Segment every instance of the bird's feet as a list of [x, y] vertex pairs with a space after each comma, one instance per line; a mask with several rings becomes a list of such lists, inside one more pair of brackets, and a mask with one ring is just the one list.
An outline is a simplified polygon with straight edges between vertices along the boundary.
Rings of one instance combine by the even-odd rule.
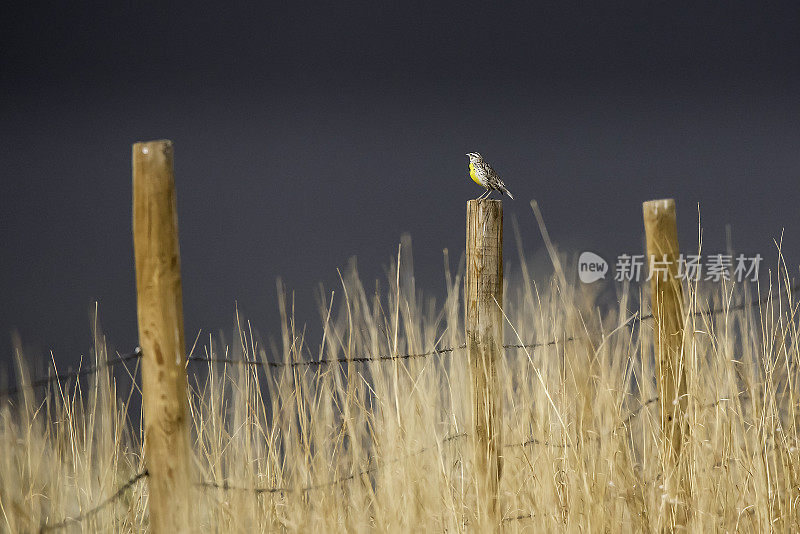
[[487, 189], [483, 194], [476, 199], [479, 203], [480, 202], [483, 200], [488, 199], [491, 194], [491, 189]]

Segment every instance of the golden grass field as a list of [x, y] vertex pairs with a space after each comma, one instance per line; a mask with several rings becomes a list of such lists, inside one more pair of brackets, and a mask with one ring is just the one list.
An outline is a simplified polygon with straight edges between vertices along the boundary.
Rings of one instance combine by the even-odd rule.
[[[198, 485], [188, 498], [202, 532], [456, 532], [481, 530], [472, 465], [470, 370], [464, 348], [451, 351], [415, 358], [336, 364], [266, 367], [217, 362], [192, 362], [189, 371], [192, 440]], [[500, 499], [503, 532], [652, 532], [661, 529], [664, 492], [661, 484], [659, 412], [653, 358], [653, 323], [638, 316], [638, 295], [647, 293], [645, 284], [621, 290], [616, 308], [604, 309], [584, 287], [559, 273], [538, 284], [523, 259], [512, 264], [505, 292], [506, 344], [552, 343], [532, 349], [506, 348], [499, 370], [503, 404]], [[798, 449], [798, 319], [786, 267], [773, 270], [766, 286], [723, 284], [712, 287], [684, 287], [687, 305], [684, 343], [688, 389], [687, 435], [681, 455], [690, 491], [684, 504], [689, 512], [688, 529], [695, 532], [800, 532], [800, 453]], [[128, 411], [140, 390], [120, 391], [107, 367], [76, 388], [74, 382], [0, 400], [0, 532], [30, 532], [61, 523], [65, 532], [139, 532], [148, 528], [148, 485], [145, 477], [117, 496], [114, 492], [144, 468], [141, 431]], [[444, 301], [427, 300], [415, 285], [411, 266], [394, 262], [381, 289], [361, 281], [354, 266], [344, 273], [341, 286], [321, 293], [321, 338], [308, 339], [288, 297], [279, 302], [285, 318], [275, 342], [260, 344], [243, 318], [232, 340], [200, 339], [192, 355], [217, 359], [289, 362], [425, 352], [464, 345], [463, 267], [446, 266]], [[105, 342], [99, 333], [93, 358], [106, 359]]]

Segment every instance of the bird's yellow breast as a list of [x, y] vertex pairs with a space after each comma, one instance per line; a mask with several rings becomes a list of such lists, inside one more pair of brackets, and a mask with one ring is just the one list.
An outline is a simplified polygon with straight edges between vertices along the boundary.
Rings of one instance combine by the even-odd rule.
[[478, 177], [477, 177], [474, 166], [472, 162], [470, 162], [469, 167], [469, 174], [472, 180], [479, 185], [483, 185]]

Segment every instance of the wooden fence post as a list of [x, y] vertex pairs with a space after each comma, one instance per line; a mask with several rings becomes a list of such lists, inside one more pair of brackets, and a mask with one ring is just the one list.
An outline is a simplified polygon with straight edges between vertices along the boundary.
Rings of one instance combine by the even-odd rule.
[[145, 433], [145, 457], [149, 478], [149, 504], [150, 530], [156, 534], [172, 534], [192, 531], [191, 488], [192, 483], [190, 454], [186, 364], [175, 187], [173, 172], [173, 144], [168, 140], [134, 143], [132, 154], [133, 180], [133, 232], [136, 270], [137, 306], [139, 341], [142, 353], [142, 378]]
[[665, 495], [661, 529], [672, 532], [686, 524], [686, 509], [685, 502], [688, 497], [688, 485], [685, 479], [686, 471], [681, 466], [680, 455], [686, 429], [687, 390], [684, 352], [683, 347], [683, 298], [681, 282], [677, 277], [679, 252], [675, 206], [673, 198], [645, 202], [642, 207], [646, 236], [647, 258], [650, 273], [651, 303], [654, 320], [654, 347], [658, 378], [658, 389], [661, 412], [662, 446], [662, 481]]
[[503, 317], [501, 310], [502, 303], [503, 279], [502, 247], [503, 241], [503, 219], [502, 202], [498, 200], [470, 200], [467, 204], [466, 269], [465, 284], [465, 320], [467, 351], [471, 372], [472, 382], [475, 461], [479, 506], [479, 521], [487, 528], [499, 529], [501, 520], [498, 501], [499, 483], [502, 469], [501, 446], [501, 393], [498, 383], [497, 368], [502, 349]]

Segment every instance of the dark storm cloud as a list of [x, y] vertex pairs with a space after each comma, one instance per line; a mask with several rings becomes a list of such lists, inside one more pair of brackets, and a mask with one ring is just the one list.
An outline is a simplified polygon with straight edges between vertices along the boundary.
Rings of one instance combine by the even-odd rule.
[[[723, 74], [749, 77], [765, 73], [793, 75], [798, 61], [798, 7], [790, 3], [694, 3], [682, 6], [664, 2], [631, 2], [589, 6], [569, 5], [563, 2], [535, 2], [496, 6], [491, 3], [375, 3], [323, 5], [296, 3], [206, 5], [153, 2], [109, 5], [87, 4], [7, 8], [3, 30], [3, 68], [7, 83], [74, 80], [104, 81], [110, 90], [119, 90], [119, 80], [143, 84], [180, 79], [223, 83], [231, 76], [290, 85], [295, 76], [357, 87], [375, 76], [424, 84], [426, 77], [475, 81], [475, 76], [499, 76], [503, 81], [538, 80], [542, 76], [589, 80], [607, 77], [626, 77], [634, 81], [644, 76], [674, 78]], [[490, 78], [478, 83], [493, 84]]]
[[335, 270], [356, 254], [365, 279], [380, 278], [402, 232], [413, 234], [418, 286], [433, 294], [441, 290], [441, 249], [447, 247], [456, 259], [463, 248], [463, 201], [480, 192], [465, 177], [466, 151], [478, 149], [487, 155], [520, 201], [506, 204], [507, 218], [518, 217], [529, 252], [541, 247], [526, 200], [538, 198], [556, 240], [569, 248], [588, 246], [609, 255], [641, 249], [641, 200], [673, 195], [679, 203], [682, 241], [696, 248], [696, 204], [701, 205], [707, 251], [723, 249], [725, 224], [732, 223], [735, 244], [742, 251], [772, 253], [771, 241], [784, 227], [793, 242], [800, 230], [797, 212], [799, 9], [795, 4], [717, 5], [633, 2], [611, 6], [566, 6], [564, 2], [518, 5], [405, 3], [322, 6], [298, 3], [249, 5], [154, 3], [131, 5], [5, 6], [0, 29], [1, 197], [0, 334], [18, 326], [25, 340], [56, 351], [57, 360], [73, 363], [89, 344], [88, 311], [97, 299], [110, 341], [124, 351], [137, 342], [130, 225], [130, 143], [165, 136], [175, 141], [187, 337], [232, 325], [234, 302], [264, 332], [276, 331], [275, 278], [281, 275], [296, 292], [302, 320], [317, 321], [313, 293], [318, 280], [335, 287]]

